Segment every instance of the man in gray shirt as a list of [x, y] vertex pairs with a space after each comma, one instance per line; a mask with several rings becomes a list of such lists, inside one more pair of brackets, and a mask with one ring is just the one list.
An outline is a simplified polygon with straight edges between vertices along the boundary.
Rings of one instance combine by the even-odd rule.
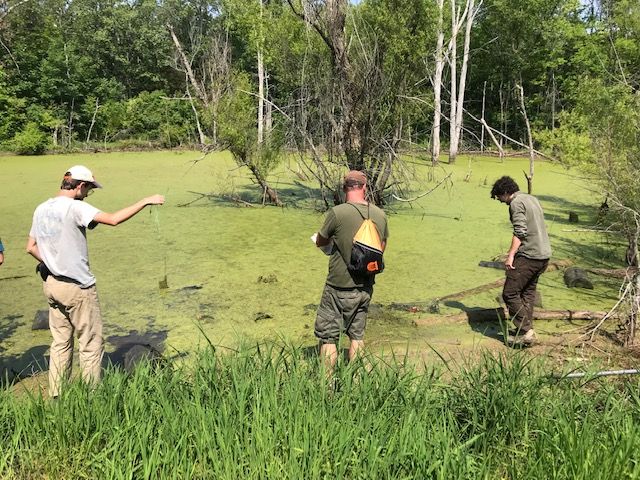
[[551, 247], [544, 220], [543, 211], [537, 199], [533, 196], [519, 191], [518, 184], [510, 177], [504, 176], [494, 183], [491, 192], [491, 197], [509, 205], [510, 220], [513, 226], [513, 235], [505, 263], [506, 278], [502, 296], [509, 311], [511, 318], [517, 329], [510, 337], [510, 343], [530, 345], [534, 343], [536, 338], [532, 319], [537, 283], [540, 276], [546, 269], [551, 255]]
[[131, 218], [148, 205], [160, 205], [164, 203], [163, 195], [152, 195], [114, 213], [103, 212], [83, 201], [95, 188], [102, 188], [88, 168], [78, 165], [68, 169], [64, 176], [58, 195], [40, 204], [35, 210], [26, 251], [40, 262], [38, 270], [43, 279], [43, 289], [49, 304], [49, 325], [53, 339], [50, 350], [49, 379], [49, 395], [56, 398], [59, 394], [62, 381], [71, 374], [74, 334], [78, 336], [80, 364], [83, 378], [87, 383], [94, 384], [100, 380], [103, 351], [102, 318], [95, 284], [96, 280], [90, 269], [86, 236], [86, 228], [92, 229], [98, 224], [117, 225]]

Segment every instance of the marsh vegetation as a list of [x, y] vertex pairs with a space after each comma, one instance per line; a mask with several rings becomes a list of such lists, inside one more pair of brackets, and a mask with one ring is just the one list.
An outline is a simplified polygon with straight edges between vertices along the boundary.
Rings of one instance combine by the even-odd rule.
[[461, 365], [444, 375], [443, 368], [426, 367], [422, 372], [398, 358], [382, 362], [372, 357], [340, 367], [328, 385], [316, 357], [309, 358], [302, 349], [277, 344], [260, 345], [224, 355], [210, 347], [200, 351], [191, 367], [139, 368], [131, 376], [112, 370], [92, 393], [82, 383], [75, 383], [54, 403], [37, 395], [19, 398], [0, 391], [0, 472], [4, 478], [327, 478], [498, 478], [611, 479], [636, 478], [640, 473], [636, 457], [640, 442], [637, 431], [640, 396], [637, 383], [611, 380], [570, 380], [551, 377], [543, 364], [520, 355], [487, 356]]

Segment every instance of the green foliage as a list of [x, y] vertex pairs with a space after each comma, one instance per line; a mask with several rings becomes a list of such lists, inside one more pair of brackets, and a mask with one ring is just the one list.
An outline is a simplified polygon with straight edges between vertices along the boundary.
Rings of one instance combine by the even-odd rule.
[[[322, 102], [335, 94], [328, 48], [319, 35], [296, 16], [286, 2], [227, 0], [106, 2], [95, 0], [68, 2], [58, 0], [34, 0], [20, 3], [3, 18], [1, 60], [3, 78], [0, 90], [0, 141], [6, 142], [29, 121], [39, 121], [25, 116], [26, 105], [37, 105], [52, 113], [56, 124], [39, 124], [42, 130], [70, 128], [64, 138], [85, 141], [90, 128], [96, 98], [101, 107], [131, 100], [144, 92], [163, 91], [170, 97], [183, 97], [187, 82], [166, 24], [172, 25], [198, 78], [206, 82], [220, 74], [207, 60], [212, 54], [211, 38], [229, 40], [231, 67], [256, 84], [257, 52], [261, 51], [269, 82], [269, 98], [290, 114], [304, 104], [304, 115], [315, 142], [331, 150], [331, 123], [324, 114]], [[479, 115], [486, 81], [485, 117], [489, 124], [517, 139], [525, 135], [515, 84], [524, 86], [529, 119], [536, 130], [555, 129], [564, 110], [569, 112], [580, 103], [582, 77], [609, 79], [612, 75], [636, 89], [640, 82], [640, 9], [634, 0], [586, 3], [575, 0], [533, 0], [526, 2], [484, 0], [472, 32], [472, 52], [465, 108]], [[401, 119], [403, 133], [422, 143], [429, 140], [432, 116], [430, 78], [433, 72], [437, 9], [433, 1], [363, 0], [357, 4], [346, 2], [348, 10], [345, 32], [349, 40], [346, 54], [356, 77], [350, 92], [358, 107], [353, 117], [355, 136], [362, 136], [361, 148], [388, 143]], [[135, 128], [130, 131], [119, 113], [112, 120], [108, 111], [100, 115], [91, 131], [92, 139], [103, 141], [113, 136], [142, 138]], [[174, 118], [145, 133], [150, 140], [176, 146], [191, 137]], [[445, 46], [449, 36], [451, 12], [445, 7]], [[479, 136], [481, 126], [467, 121], [464, 127]], [[322, 15], [322, 2], [314, 2], [309, 13]], [[216, 98], [228, 85], [218, 85], [207, 93]], [[202, 124], [206, 127], [216, 113], [203, 111]], [[187, 123], [193, 119], [190, 109], [179, 109]], [[303, 5], [297, 0], [294, 4], [299, 12]], [[210, 110], [219, 107], [213, 99]], [[214, 139], [214, 127], [207, 132]], [[367, 92], [374, 99], [366, 102]]]
[[48, 139], [46, 134], [41, 131], [37, 123], [30, 122], [18, 133], [12, 138], [8, 144], [11, 150], [20, 155], [38, 155], [44, 153], [48, 145]]
[[564, 113], [560, 118], [560, 126], [552, 130], [543, 130], [534, 134], [534, 138], [545, 150], [550, 152], [553, 157], [559, 159], [567, 166], [576, 166], [588, 169], [594, 166], [595, 155], [592, 146], [591, 138], [585, 131], [580, 118], [569, 113]]
[[609, 85], [600, 80], [584, 78], [581, 83], [581, 88], [577, 98], [576, 108], [571, 112], [563, 114], [560, 119], [561, 127], [552, 131], [543, 132], [538, 137], [542, 143], [572, 165], [579, 165], [596, 174], [606, 183], [611, 181], [609, 174], [613, 177], [620, 177], [614, 182], [620, 182], [629, 174], [622, 174], [622, 170], [633, 169], [640, 156], [640, 149], [638, 128], [640, 124], [640, 97], [628, 86], [623, 84]]
[[[179, 145], [183, 143], [188, 143], [193, 133], [193, 126], [192, 122], [193, 114], [190, 106], [187, 101], [174, 100], [167, 98], [164, 92], [156, 91], [152, 92], [143, 92], [136, 97], [126, 102], [126, 115], [122, 123], [123, 127], [127, 129], [128, 135], [142, 140], [153, 140], [158, 139], [165, 148]], [[107, 131], [115, 130], [118, 126], [121, 119], [122, 109], [112, 103], [105, 114], [106, 126]], [[106, 117], [109, 113], [113, 117]]]
[[257, 110], [256, 105], [256, 98], [252, 93], [252, 86], [249, 76], [240, 72], [233, 77], [233, 88], [228, 90], [218, 110], [217, 118], [219, 130], [218, 139], [222, 146], [230, 151], [239, 165], [251, 168], [260, 177], [259, 181], [266, 179], [270, 171], [277, 166], [281, 158], [281, 140], [277, 131], [269, 133], [262, 145], [258, 145], [256, 123]]
[[130, 375], [111, 369], [94, 392], [77, 382], [69, 386], [55, 403], [35, 395], [19, 399], [0, 391], [0, 474], [5, 478], [114, 478], [299, 478], [540, 478], [573, 479], [636, 478], [640, 471], [634, 455], [640, 445], [636, 409], [640, 408], [637, 379], [611, 385], [601, 382], [596, 389], [546, 377], [541, 364], [528, 364], [521, 355], [494, 358], [488, 355], [444, 381], [432, 368], [420, 373], [400, 359], [381, 360], [371, 356], [348, 365], [340, 365], [329, 383], [317, 357], [306, 360], [302, 350], [275, 344], [262, 344], [230, 354], [218, 354], [213, 347], [200, 352], [189, 367], [170, 364], [157, 369], [143, 363]]

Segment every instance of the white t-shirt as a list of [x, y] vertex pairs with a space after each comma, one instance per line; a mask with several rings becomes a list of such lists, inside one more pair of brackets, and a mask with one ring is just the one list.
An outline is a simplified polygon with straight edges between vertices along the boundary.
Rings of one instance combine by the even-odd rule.
[[67, 277], [78, 281], [83, 288], [91, 287], [96, 281], [90, 270], [86, 237], [86, 228], [100, 211], [100, 210], [83, 201], [76, 200], [63, 196], [58, 196], [42, 203], [35, 209], [30, 235], [36, 242], [42, 259], [53, 275]]

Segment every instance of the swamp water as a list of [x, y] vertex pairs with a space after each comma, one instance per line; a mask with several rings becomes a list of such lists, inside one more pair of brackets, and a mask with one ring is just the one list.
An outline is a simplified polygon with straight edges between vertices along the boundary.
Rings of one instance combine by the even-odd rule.
[[[155, 192], [166, 195], [166, 205], [148, 208], [117, 228], [102, 225], [88, 233], [91, 267], [96, 276], [103, 315], [107, 353], [116, 361], [123, 346], [139, 343], [161, 347], [167, 356], [184, 357], [206, 343], [203, 333], [215, 345], [232, 348], [241, 343], [277, 339], [314, 346], [313, 325], [328, 261], [308, 240], [321, 224], [324, 215], [314, 211], [313, 186], [301, 186], [285, 161], [269, 179], [279, 191], [288, 207], [241, 207], [228, 200], [205, 198], [181, 207], [199, 197], [194, 192], [241, 196], [245, 200], [259, 202], [260, 193], [244, 169], [238, 169], [228, 154], [214, 154], [195, 164], [198, 152], [147, 152], [23, 157], [0, 157], [0, 234], [6, 249], [5, 264], [0, 267], [0, 371], [44, 370], [50, 337], [47, 330], [30, 330], [35, 313], [47, 307], [32, 258], [23, 253], [34, 207], [57, 192], [64, 170], [74, 164], [86, 164], [104, 186], [87, 200], [100, 209], [113, 212]], [[411, 205], [395, 203], [388, 206], [390, 233], [385, 272], [379, 276], [374, 295], [374, 307], [367, 332], [367, 343], [378, 352], [392, 348], [423, 353], [432, 345], [446, 349], [482, 345], [499, 349], [501, 343], [466, 324], [414, 328], [411, 320], [429, 313], [397, 311], [384, 307], [393, 303], [422, 302], [491, 282], [503, 273], [477, 265], [507, 250], [511, 236], [507, 208], [488, 197], [492, 181], [505, 173], [519, 179], [526, 162], [518, 158], [502, 164], [495, 158], [474, 158], [471, 180], [464, 183], [468, 162], [442, 168], [453, 172], [453, 186], [439, 189]], [[584, 188], [581, 181], [556, 165], [538, 163], [534, 186], [545, 210], [555, 258], [569, 258], [584, 266], [617, 266], [614, 241], [592, 233], [568, 232], [568, 211], [578, 211], [585, 228], [602, 200]], [[595, 291], [566, 290], [559, 271], [543, 275], [540, 285], [546, 308], [604, 309], [614, 303], [617, 285], [597, 280]], [[496, 290], [473, 296], [451, 305], [441, 304], [441, 314], [458, 312], [460, 308], [495, 307]], [[416, 182], [416, 194], [431, 188], [434, 183]], [[426, 179], [428, 167], [417, 167], [417, 179]]]

